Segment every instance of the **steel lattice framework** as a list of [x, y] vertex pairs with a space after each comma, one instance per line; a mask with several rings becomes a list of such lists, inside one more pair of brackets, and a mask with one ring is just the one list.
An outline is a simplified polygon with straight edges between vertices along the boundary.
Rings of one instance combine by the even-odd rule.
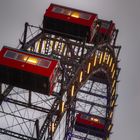
[[90, 44], [86, 43], [86, 37], [81, 41], [66, 38], [52, 34], [47, 33], [41, 28], [30, 25], [26, 23], [22, 41], [20, 41], [19, 49], [23, 49], [23, 50], [41, 54], [53, 58], [60, 60], [60, 74], [52, 96], [43, 95], [35, 92], [29, 91], [1, 83], [0, 86], [0, 128], [1, 138], [6, 139], [11, 139], [15, 138], [25, 140], [59, 140], [57, 139], [72, 140], [80, 139], [87, 140], [98, 140], [101, 138], [94, 137], [88, 134], [78, 132], [74, 130], [75, 117], [76, 113], [81, 113], [95, 115], [104, 118], [106, 121], [106, 128], [111, 130], [112, 126], [112, 121], [113, 113], [117, 97], [118, 97], [116, 89], [120, 70], [118, 66], [118, 58], [121, 47], [116, 45], [116, 41], [118, 30], [115, 30], [113, 34], [112, 41], [110, 42], [107, 40], [102, 43], [98, 44]]

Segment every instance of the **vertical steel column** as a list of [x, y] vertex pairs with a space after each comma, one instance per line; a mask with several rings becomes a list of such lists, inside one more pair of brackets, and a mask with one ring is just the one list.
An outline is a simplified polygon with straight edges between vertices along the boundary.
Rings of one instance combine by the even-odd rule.
[[24, 34], [22, 45], [21, 49], [24, 49], [26, 41], [27, 35], [28, 25], [29, 25], [26, 21], [25, 25]]

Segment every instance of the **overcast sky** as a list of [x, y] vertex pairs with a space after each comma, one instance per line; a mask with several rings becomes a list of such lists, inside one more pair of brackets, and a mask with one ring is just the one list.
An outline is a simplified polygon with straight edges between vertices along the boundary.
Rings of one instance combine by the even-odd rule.
[[116, 25], [119, 30], [119, 34], [117, 42], [118, 45], [122, 45], [122, 48], [120, 56], [120, 67], [122, 68], [119, 79], [120, 81], [119, 85], [118, 90], [119, 97], [117, 101], [118, 106], [115, 110], [115, 114], [113, 131], [113, 135], [111, 136], [111, 140], [140, 140], [140, 95], [139, 91], [140, 87], [140, 55], [139, 57], [140, 49], [139, 45], [140, 41], [140, 9], [139, 11], [140, 4], [140, 0], [0, 0], [0, 49], [3, 45], [7, 45], [15, 48], [18, 44], [18, 40], [21, 36], [23, 32], [24, 28], [24, 24], [27, 20], [31, 24], [36, 25], [40, 25], [42, 21], [45, 10], [49, 5], [51, 3], [55, 3], [88, 11], [92, 12], [97, 13], [99, 17], [104, 19], [113, 20], [116, 24]]

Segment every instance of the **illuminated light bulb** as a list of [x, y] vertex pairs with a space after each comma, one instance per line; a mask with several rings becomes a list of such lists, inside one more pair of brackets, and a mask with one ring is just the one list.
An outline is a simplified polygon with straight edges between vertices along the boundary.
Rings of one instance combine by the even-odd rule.
[[99, 63], [100, 64], [101, 64], [103, 55], [102, 51], [101, 53]]
[[111, 107], [113, 107], [115, 103], [115, 101], [114, 99], [111, 105]]
[[112, 56], [109, 64], [109, 68], [111, 66], [113, 59], [113, 58]]
[[106, 51], [104, 54], [103, 62], [105, 62], [106, 58]]
[[45, 39], [43, 42], [43, 47], [44, 49], [47, 43]]
[[94, 118], [93, 120], [94, 122], [98, 122], [100, 121], [96, 118]]
[[38, 61], [37, 58], [31, 57], [29, 57], [27, 61], [28, 63], [37, 64]]
[[113, 112], [111, 112], [109, 118], [112, 118], [113, 114]]
[[114, 70], [112, 75], [112, 79], [113, 79], [116, 71]]
[[87, 72], [87, 74], [89, 74], [91, 67], [91, 63], [89, 61]]
[[27, 56], [22, 59], [25, 61], [27, 61], [28, 57], [29, 56]]
[[57, 40], [55, 43], [55, 48], [54, 49], [56, 50], [59, 44], [59, 42]]
[[50, 41], [50, 43], [49, 47], [52, 49], [54, 41]]
[[53, 133], [55, 129], [55, 125], [53, 121], [52, 123], [52, 128], [51, 129]]
[[81, 71], [80, 74], [79, 82], [83, 81], [82, 80], [83, 75], [83, 71]]
[[100, 121], [99, 120], [98, 118], [91, 117], [90, 120], [96, 122], [96, 123]]
[[75, 87], [73, 84], [71, 91], [71, 96], [75, 95], [74, 94], [74, 91]]
[[109, 125], [108, 130], [109, 132], [111, 129], [112, 125]]
[[116, 89], [114, 87], [112, 94], [113, 97], [115, 94]]
[[113, 72], [115, 64], [114, 62], [111, 69], [111, 72]]
[[115, 86], [116, 80], [114, 80], [112, 86], [112, 88]]
[[63, 100], [61, 103], [61, 113], [65, 112], [64, 111], [64, 104], [65, 104]]
[[37, 43], [36, 52], [39, 52], [40, 44], [41, 40], [40, 39]]
[[71, 15], [71, 17], [79, 18], [79, 13], [77, 12], [73, 12]]
[[64, 46], [66, 44], [62, 43], [61, 50], [61, 52], [63, 52]]
[[26, 50], [31, 51], [31, 47]]
[[96, 65], [97, 57], [96, 53], [95, 55], [94, 62], [94, 67]]
[[108, 65], [109, 64], [110, 56], [111, 55], [108, 55], [107, 64]]

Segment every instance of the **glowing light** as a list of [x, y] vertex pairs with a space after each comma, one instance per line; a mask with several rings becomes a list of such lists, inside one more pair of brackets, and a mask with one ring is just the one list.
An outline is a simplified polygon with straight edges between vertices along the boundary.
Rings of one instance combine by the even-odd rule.
[[61, 112], [64, 112], [64, 106], [65, 104], [63, 100], [62, 103]]
[[27, 59], [27, 63], [36, 64], [38, 63], [38, 59], [34, 57], [30, 57]]
[[51, 129], [53, 133], [55, 129], [55, 124], [56, 123], [52, 122], [52, 126]]
[[62, 43], [61, 52], [63, 52], [64, 46], [66, 44]]
[[89, 61], [87, 72], [87, 74], [89, 74], [91, 67], [91, 63]]
[[101, 64], [103, 55], [103, 52], [101, 52], [99, 63], [100, 64]]
[[107, 64], [108, 65], [109, 64], [110, 56], [111, 55], [108, 55]]
[[99, 123], [99, 119], [97, 118], [91, 117], [91, 119], [90, 117], [91, 121], [93, 121], [97, 123], [98, 121]]
[[113, 107], [115, 103], [115, 101], [114, 99], [111, 105], [111, 107]]
[[29, 56], [26, 56], [22, 59], [25, 61], [27, 61], [28, 57]]
[[97, 57], [96, 53], [95, 55], [94, 62], [94, 67], [96, 65]]
[[111, 69], [111, 72], [113, 72], [115, 64], [114, 62]]
[[109, 118], [112, 118], [113, 114], [113, 112], [111, 112]]
[[112, 86], [113, 88], [115, 86], [116, 80], [114, 80]]
[[61, 103], [61, 113], [65, 112], [64, 111], [64, 104], [65, 104], [63, 100]]
[[45, 52], [46, 42], [47, 44], [46, 40], [44, 40], [42, 46], [41, 53], [45, 53]]
[[112, 96], [114, 96], [116, 89], [114, 87], [112, 94]]
[[79, 12], [72, 12], [71, 17], [79, 18]]
[[112, 125], [109, 125], [108, 130], [109, 132], [111, 129]]
[[83, 71], [81, 71], [80, 74], [79, 82], [83, 81], [82, 80], [83, 75]]
[[36, 52], [39, 52], [40, 47], [40, 43], [41, 41], [40, 39], [37, 43]]
[[113, 79], [116, 71], [114, 70], [112, 75], [112, 79]]
[[75, 87], [73, 84], [71, 91], [71, 96], [75, 95], [74, 94], [74, 91]]
[[109, 67], [110, 67], [112, 63], [113, 59], [112, 56], [110, 62]]
[[104, 54], [103, 62], [105, 62], [106, 58], [106, 51]]

